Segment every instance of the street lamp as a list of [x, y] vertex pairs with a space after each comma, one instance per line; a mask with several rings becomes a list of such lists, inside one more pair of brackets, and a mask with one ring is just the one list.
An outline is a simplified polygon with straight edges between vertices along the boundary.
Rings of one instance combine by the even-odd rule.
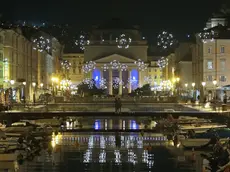
[[14, 80], [10, 80], [10, 84], [13, 85], [15, 84], [15, 81]]
[[26, 88], [25, 90], [26, 86], [26, 82], [24, 82], [26, 81], [22, 82], [24, 88], [23, 91], [24, 89], [23, 94], [24, 94], [23, 97], [24, 107], [25, 109], [26, 103]]
[[185, 84], [186, 90], [188, 86], [188, 85], [186, 82]]
[[206, 82], [204, 82], [200, 83], [202, 84], [202, 97], [204, 101], [204, 103], [206, 103], [205, 94], [204, 87], [205, 89]]
[[214, 90], [214, 101], [216, 101], [216, 87], [217, 83], [216, 79], [213, 80]]
[[195, 96], [194, 91], [195, 93], [194, 86], [195, 88], [195, 83], [192, 83], [193, 91], [193, 98], [196, 99]]
[[33, 101], [35, 107], [35, 91], [36, 83], [34, 82], [32, 82], [33, 90]]
[[41, 82], [40, 87], [43, 88], [44, 84], [42, 83]]

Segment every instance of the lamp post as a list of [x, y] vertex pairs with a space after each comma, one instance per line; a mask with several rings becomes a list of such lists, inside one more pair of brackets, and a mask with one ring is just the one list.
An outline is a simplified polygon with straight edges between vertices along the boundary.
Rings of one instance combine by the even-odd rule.
[[192, 83], [193, 92], [192, 90], [193, 94], [192, 92], [193, 95], [193, 98], [196, 99], [195, 96], [194, 92], [195, 92], [194, 86], [195, 88], [195, 83]]
[[[205, 100], [205, 89], [206, 82], [202, 82], [201, 85], [202, 83], [202, 99]], [[206, 103], [205, 101], [203, 102]]]
[[36, 83], [34, 82], [32, 83], [33, 89], [33, 101], [34, 107], [36, 102], [36, 98], [35, 95], [36, 97], [35, 92]]
[[24, 108], [26, 105], [26, 82], [21, 83], [23, 84], [23, 96], [22, 99], [23, 97]]
[[214, 90], [214, 100], [216, 103], [216, 95], [217, 97], [216, 92], [216, 87], [217, 83], [216, 79], [213, 80]]
[[177, 84], [176, 82], [177, 86], [177, 94], [180, 95], [180, 91], [178, 90], [180, 89], [179, 86], [180, 78], [178, 76], [176, 79]]

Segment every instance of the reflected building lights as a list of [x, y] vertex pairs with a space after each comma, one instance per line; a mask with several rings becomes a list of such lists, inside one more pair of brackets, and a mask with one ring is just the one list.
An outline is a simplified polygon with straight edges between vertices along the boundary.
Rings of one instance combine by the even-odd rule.
[[141, 140], [137, 140], [137, 148], [143, 148], [143, 139], [139, 139]]
[[105, 139], [104, 136], [101, 136], [100, 139], [100, 148], [105, 149], [106, 147]]
[[94, 137], [92, 136], [90, 136], [88, 143], [88, 148], [92, 149], [94, 145]]
[[142, 162], [145, 163], [146, 163], [146, 164], [149, 168], [150, 169], [153, 167], [154, 163], [154, 155], [153, 154], [149, 154], [147, 150], [144, 150], [142, 156]]
[[91, 149], [87, 149], [84, 155], [84, 159], [83, 162], [86, 163], [90, 163], [92, 160], [92, 150]]
[[108, 127], [108, 123], [106, 118], [105, 120], [105, 129], [106, 131]]
[[101, 121], [97, 120], [95, 122], [94, 128], [95, 130], [99, 130], [100, 128], [100, 122]]
[[135, 153], [131, 150], [128, 150], [128, 162], [133, 164], [134, 166], [137, 162], [137, 157]]
[[101, 150], [101, 152], [99, 154], [99, 163], [106, 163], [106, 154], [105, 150]]
[[115, 160], [115, 164], [117, 165], [121, 164], [121, 155], [119, 150], [114, 150]]

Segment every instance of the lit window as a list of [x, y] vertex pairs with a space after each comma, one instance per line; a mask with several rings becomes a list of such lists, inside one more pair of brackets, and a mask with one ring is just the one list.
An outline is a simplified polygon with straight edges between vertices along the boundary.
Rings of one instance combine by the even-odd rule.
[[207, 63], [207, 68], [209, 69], [213, 69], [213, 61], [209, 60]]
[[225, 47], [223, 46], [221, 46], [220, 51], [220, 53], [224, 53], [225, 51]]
[[220, 76], [220, 81], [222, 82], [226, 82], [227, 78], [226, 80], [226, 76]]
[[207, 77], [207, 81], [210, 82], [212, 81], [212, 76], [210, 75], [208, 76]]

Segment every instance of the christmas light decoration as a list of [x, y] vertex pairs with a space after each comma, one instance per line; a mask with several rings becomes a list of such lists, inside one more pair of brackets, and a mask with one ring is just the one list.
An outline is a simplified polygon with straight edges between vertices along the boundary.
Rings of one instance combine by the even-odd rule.
[[114, 69], [119, 69], [120, 65], [120, 63], [116, 60], [112, 60], [114, 61], [110, 62], [111, 68]]
[[165, 68], [168, 64], [168, 59], [164, 57], [162, 57], [157, 61], [157, 65], [161, 68]]
[[86, 36], [82, 34], [81, 34], [78, 39], [78, 40], [75, 41], [75, 45], [76, 43], [77, 47], [78, 45], [81, 50], [85, 50], [85, 46], [90, 44], [90, 41], [86, 39]]
[[101, 89], [106, 89], [107, 88], [106, 83], [107, 83], [105, 78], [101, 78], [101, 81], [100, 79], [99, 84]]
[[67, 60], [63, 60], [62, 62], [61, 60], [61, 65], [63, 69], [68, 70], [70, 69], [71, 65], [71, 63]]
[[120, 85], [123, 85], [123, 81], [119, 78], [117, 77], [113, 79], [113, 88], [115, 89], [119, 88]]
[[109, 68], [110, 67], [106, 64], [104, 64], [101, 68], [104, 70], [102, 71], [107, 71]]
[[34, 50], [38, 50], [40, 52], [46, 51], [50, 51], [51, 47], [51, 43], [49, 39], [47, 39], [42, 36], [39, 37], [34, 39], [33, 42], [35, 45], [33, 48]]
[[165, 31], [163, 31], [163, 32], [159, 34], [157, 38], [158, 40], [157, 45], [162, 48], [165, 49], [167, 49], [173, 47], [176, 43], [176, 41], [172, 34]]
[[203, 43], [207, 43], [209, 41], [214, 41], [214, 38], [215, 34], [213, 30], [207, 31], [206, 27], [203, 32], [199, 33], [198, 35], [203, 42]]
[[134, 77], [132, 78], [128, 78], [127, 88], [128, 87], [130, 86], [133, 87], [134, 89], [138, 87], [138, 80]]
[[153, 80], [151, 77], [152, 76], [144, 76], [144, 82], [148, 84], [151, 84]]
[[121, 64], [120, 66], [120, 70], [123, 71], [127, 71], [128, 67], [129, 66], [125, 64]]
[[126, 49], [129, 48], [130, 45], [132, 41], [130, 37], [126, 36], [125, 34], [121, 34], [118, 39], [117, 37], [116, 40], [118, 48], [122, 48]]
[[90, 62], [86, 62], [86, 64], [88, 67], [89, 71], [91, 71], [95, 69], [96, 67], [96, 62], [92, 61], [88, 61]]
[[85, 78], [83, 81], [84, 84], [87, 84], [89, 89], [92, 89], [94, 87], [95, 83], [95, 81], [89, 78]]
[[85, 63], [82, 67], [82, 71], [85, 73], [88, 73], [89, 71], [88, 65], [86, 64]]
[[146, 64], [140, 59], [138, 59], [138, 60], [134, 62], [137, 66], [138, 68], [138, 70], [143, 71], [145, 71], [147, 68], [147, 64]]

